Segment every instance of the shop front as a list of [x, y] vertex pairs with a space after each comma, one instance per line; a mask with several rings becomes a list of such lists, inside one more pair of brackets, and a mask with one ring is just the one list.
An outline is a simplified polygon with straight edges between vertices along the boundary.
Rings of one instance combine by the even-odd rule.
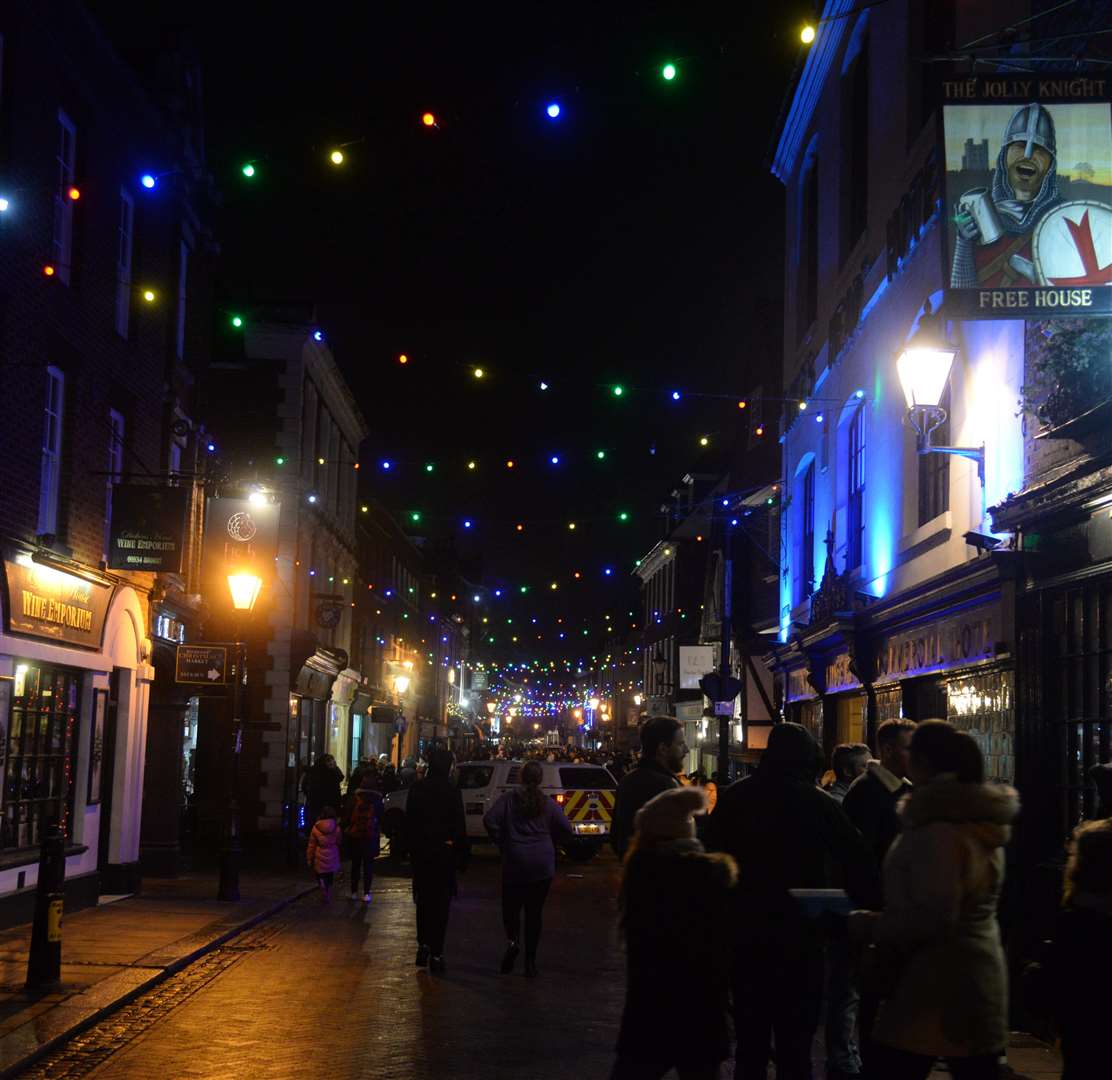
[[[306, 827], [304, 801], [300, 786], [305, 774], [336, 742], [334, 734], [334, 708], [330, 699], [333, 685], [337, 677], [347, 666], [347, 653], [319, 645], [308, 634], [304, 640], [295, 635], [291, 668], [294, 675], [290, 693], [287, 726], [285, 800], [287, 811], [286, 832], [291, 841]], [[343, 772], [344, 756], [342, 752], [336, 762]]]
[[894, 714], [914, 720], [945, 719], [977, 740], [985, 759], [986, 777], [995, 782], [1014, 784], [1016, 772], [1016, 719], [1014, 697], [1014, 664], [1003, 600], [999, 592], [964, 602], [958, 610], [951, 609], [908, 626], [888, 628], [876, 638], [874, 686], [878, 704], [884, 703], [885, 720]]
[[58, 823], [65, 833], [67, 911], [94, 903], [102, 892], [135, 892], [139, 886], [139, 846], [148, 697], [152, 674], [143, 604], [133, 587], [47, 552], [12, 547], [3, 553], [0, 644], [0, 925], [11, 925], [31, 918], [41, 840], [48, 826]]

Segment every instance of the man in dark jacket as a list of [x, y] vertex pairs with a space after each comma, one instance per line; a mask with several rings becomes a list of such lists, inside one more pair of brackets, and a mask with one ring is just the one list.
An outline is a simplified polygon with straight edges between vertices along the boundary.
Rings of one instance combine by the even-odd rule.
[[412, 857], [418, 945], [415, 964], [428, 967], [434, 974], [445, 971], [443, 952], [451, 900], [455, 892], [456, 870], [464, 855], [467, 841], [464, 809], [461, 792], [451, 781], [452, 754], [444, 749], [431, 752], [427, 775], [413, 785], [409, 792], [406, 808], [407, 845]]
[[329, 805], [338, 810], [342, 805], [341, 786], [344, 775], [337, 765], [333, 756], [329, 754], [325, 754], [305, 772], [302, 784], [306, 797], [308, 820], [308, 827], [310, 831], [321, 809]]
[[877, 729], [877, 749], [879, 760], [868, 762], [865, 773], [853, 782], [842, 801], [843, 810], [864, 838], [870, 849], [879, 869], [889, 848], [899, 834], [900, 823], [896, 810], [898, 800], [911, 790], [905, 776], [908, 767], [911, 736], [916, 726], [914, 722], [906, 719], [894, 719], [883, 722]]
[[820, 1015], [823, 989], [823, 943], [814, 920], [808, 920], [789, 890], [826, 888], [834, 884], [827, 873], [830, 864], [857, 905], [875, 904], [878, 889], [875, 869], [864, 842], [834, 801], [815, 784], [821, 758], [815, 741], [803, 726], [783, 722], [773, 727], [758, 772], [723, 791], [707, 825], [707, 846], [732, 854], [740, 870], [736, 895], [737, 952], [734, 968], [734, 1016], [737, 1041], [735, 1079], [765, 1080], [771, 1035], [775, 1032], [777, 1075], [781, 1080], [811, 1078], [811, 1046]]
[[622, 778], [617, 788], [611, 838], [616, 854], [623, 859], [633, 834], [635, 815], [650, 799], [664, 791], [681, 785], [676, 775], [681, 771], [687, 750], [682, 725], [673, 716], [651, 717], [642, 726], [640, 734], [642, 751], [638, 765]]

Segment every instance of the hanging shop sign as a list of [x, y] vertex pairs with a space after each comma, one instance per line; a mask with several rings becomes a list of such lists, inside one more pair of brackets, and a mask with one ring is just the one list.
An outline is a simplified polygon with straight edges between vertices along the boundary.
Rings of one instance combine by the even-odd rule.
[[1112, 105], [1108, 102], [1112, 79], [1059, 75], [1018, 74], [1010, 77], [981, 75], [943, 81], [943, 131], [945, 164], [947, 313], [954, 318], [1032, 318], [1112, 313]]
[[29, 555], [20, 554], [4, 561], [7, 601], [5, 608], [7, 628], [10, 632], [93, 649], [101, 648], [104, 625], [113, 591], [109, 584], [84, 578], [57, 568], [34, 562]]
[[207, 500], [204, 548], [204, 575], [207, 582], [218, 582], [225, 591], [227, 587], [222, 579], [230, 572], [250, 571], [266, 579], [272, 575], [277, 546], [280, 504], [276, 502], [254, 502], [246, 498], [213, 497]]
[[881, 639], [877, 651], [876, 682], [884, 682], [961, 667], [994, 659], [996, 655], [996, 645], [1001, 636], [1001, 621], [999, 605], [994, 604], [980, 606], [917, 628], [893, 634]]
[[706, 674], [716, 671], [716, 646], [712, 645], [679, 646], [679, 689], [699, 689], [701, 680]]
[[224, 644], [211, 644], [197, 643], [187, 645], [181, 644], [177, 646], [176, 655], [175, 681], [180, 684], [220, 686], [225, 685], [231, 681], [229, 658], [232, 646]]
[[118, 484], [112, 488], [111, 511], [111, 529], [107, 564], [110, 569], [181, 573], [188, 492], [185, 488]]

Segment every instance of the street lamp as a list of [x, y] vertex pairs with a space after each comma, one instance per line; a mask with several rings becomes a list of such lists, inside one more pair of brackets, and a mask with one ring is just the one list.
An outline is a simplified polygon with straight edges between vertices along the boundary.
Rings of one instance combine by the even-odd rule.
[[239, 873], [241, 857], [240, 816], [238, 801], [240, 757], [242, 747], [243, 709], [243, 689], [246, 682], [246, 652], [242, 622], [254, 609], [262, 584], [262, 578], [245, 570], [226, 576], [236, 617], [235, 632], [235, 666], [232, 699], [232, 726], [233, 732], [232, 767], [223, 841], [220, 855], [218, 899], [225, 901], [238, 901], [240, 897], [239, 884]]
[[486, 703], [486, 707], [488, 714], [492, 715], [496, 712], [497, 707], [496, 703], [492, 701]]
[[403, 695], [408, 691], [410, 684], [410, 677], [406, 675], [399, 675], [394, 677], [393, 683], [395, 692], [399, 695]]
[[643, 699], [642, 694], [638, 693], [633, 695], [633, 702], [636, 707], [641, 707]]
[[600, 700], [597, 696], [593, 696], [589, 698], [588, 703], [589, 707], [593, 710], [597, 710], [600, 704]]
[[964, 457], [977, 462], [979, 480], [984, 483], [984, 447], [934, 446], [931, 442], [931, 434], [948, 418], [941, 402], [958, 348], [947, 340], [941, 313], [934, 311], [928, 298], [917, 327], [897, 359], [897, 371], [907, 404], [907, 421], [917, 434], [917, 451], [919, 455], [939, 453]]

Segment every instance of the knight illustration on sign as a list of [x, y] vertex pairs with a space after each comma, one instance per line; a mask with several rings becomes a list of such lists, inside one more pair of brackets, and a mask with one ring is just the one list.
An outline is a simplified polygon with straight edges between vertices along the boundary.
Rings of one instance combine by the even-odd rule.
[[1063, 202], [1059, 189], [1055, 122], [1049, 110], [1036, 102], [1017, 107], [1005, 128], [990, 188], [974, 188], [962, 194], [955, 208], [956, 237], [951, 272], [952, 288], [999, 288], [1050, 285], [1080, 287], [1112, 284], [1112, 208], [1103, 203], [1088, 199]]
[[957, 235], [951, 272], [952, 288], [1003, 287], [1036, 283], [1032, 251], [1032, 232], [1047, 210], [1059, 203], [1055, 124], [1049, 111], [1040, 104], [1032, 103], [1017, 108], [1005, 128], [992, 177], [992, 189], [976, 188], [961, 194], [955, 211]]

